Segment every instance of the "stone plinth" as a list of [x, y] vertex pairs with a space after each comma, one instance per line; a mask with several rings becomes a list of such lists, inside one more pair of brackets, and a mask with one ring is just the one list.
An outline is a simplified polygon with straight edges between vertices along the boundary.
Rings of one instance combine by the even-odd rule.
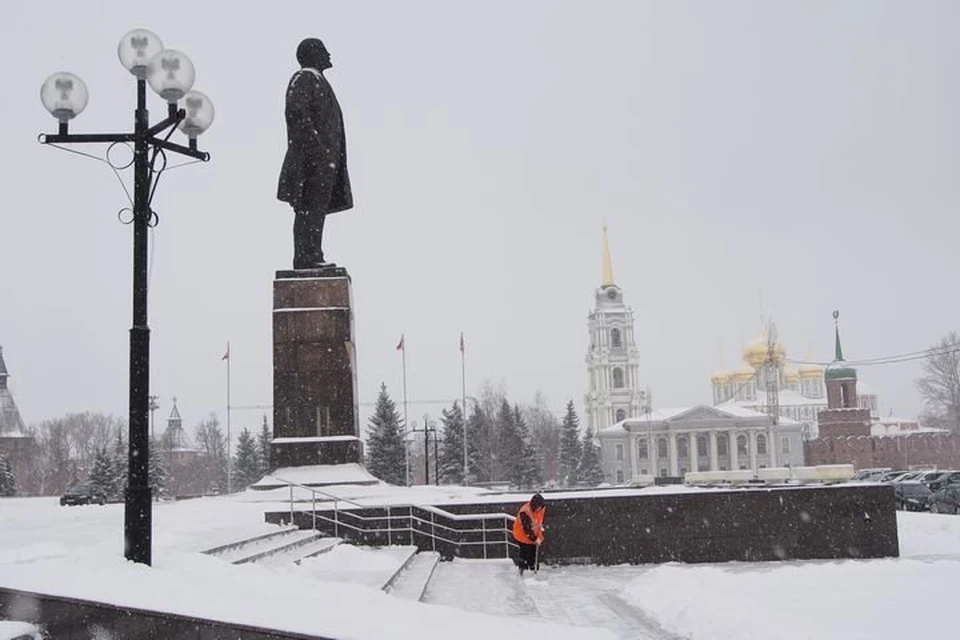
[[345, 269], [338, 267], [308, 270], [278, 271], [274, 283], [273, 334], [274, 352], [274, 439], [272, 445], [272, 463], [274, 467], [354, 463], [361, 461], [362, 451], [359, 435], [358, 406], [351, 281]]

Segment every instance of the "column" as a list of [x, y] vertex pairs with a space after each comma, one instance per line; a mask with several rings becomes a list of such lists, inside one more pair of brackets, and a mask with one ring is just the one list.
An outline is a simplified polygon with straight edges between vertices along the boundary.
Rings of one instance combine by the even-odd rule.
[[630, 449], [630, 453], [627, 457], [631, 464], [631, 479], [637, 480], [639, 475], [639, 465], [637, 437], [636, 435], [631, 435], [628, 440]]
[[747, 432], [747, 439], [750, 469], [756, 473], [758, 470], [756, 447], [756, 431], [751, 430]]
[[690, 467], [691, 471], [695, 472], [699, 471], [698, 464], [698, 455], [699, 455], [697, 443], [697, 438], [698, 434], [695, 432], [689, 432], [688, 437], [689, 446], [688, 448], [691, 462]]
[[650, 468], [650, 472], [654, 478], [658, 475], [659, 469], [658, 451], [656, 438], [651, 430], [648, 430], [648, 455]]
[[672, 476], [677, 476], [679, 472], [677, 457], [677, 450], [676, 433], [672, 431], [669, 435], [668, 445], [669, 461], [669, 474]]
[[730, 470], [739, 470], [739, 460], [736, 436], [736, 431], [730, 430], [727, 435], [728, 441], [728, 466]]
[[772, 426], [767, 432], [767, 441], [768, 463], [769, 467], [778, 467], [777, 450], [777, 446], [775, 430]]
[[711, 471], [715, 471], [719, 470], [717, 447], [717, 436], [716, 431], [712, 430], [709, 433], [709, 447], [710, 469]]

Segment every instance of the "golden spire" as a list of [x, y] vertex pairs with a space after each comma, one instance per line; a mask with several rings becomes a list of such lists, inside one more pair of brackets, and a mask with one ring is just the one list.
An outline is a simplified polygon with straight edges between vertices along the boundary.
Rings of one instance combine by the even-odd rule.
[[610, 254], [608, 241], [606, 221], [604, 219], [603, 230], [603, 259], [602, 282], [602, 287], [614, 286], [612, 267], [612, 263]]

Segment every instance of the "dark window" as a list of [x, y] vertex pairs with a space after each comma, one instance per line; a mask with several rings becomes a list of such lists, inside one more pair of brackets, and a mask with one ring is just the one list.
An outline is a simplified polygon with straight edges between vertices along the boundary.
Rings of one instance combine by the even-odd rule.
[[622, 345], [621, 337], [621, 333], [619, 329], [615, 328], [610, 331], [611, 343], [612, 348], [620, 348]]
[[717, 445], [718, 455], [724, 456], [728, 455], [727, 438], [725, 435], [717, 435]]
[[737, 451], [738, 455], [747, 455], [747, 439], [745, 435], [742, 434], [736, 437], [737, 447]]
[[622, 421], [626, 419], [626, 412], [625, 410], [621, 408], [616, 410], [615, 419], [616, 423]]
[[757, 453], [763, 455], [767, 454], [767, 448], [766, 437], [762, 434], [758, 434], [756, 442]]
[[613, 371], [613, 388], [624, 388], [624, 375], [623, 370], [619, 368], [615, 368]]
[[617, 444], [616, 447], [616, 459], [619, 460], [623, 460], [623, 445], [621, 444]]
[[668, 456], [668, 443], [666, 437], [660, 437], [657, 442], [657, 454], [659, 458], [663, 459]]
[[648, 459], [648, 447], [646, 439], [638, 439], [638, 455], [639, 459], [644, 460]]
[[688, 442], [686, 437], [682, 436], [677, 439], [678, 457], [685, 459], [689, 457]]
[[617, 483], [622, 483], [624, 480], [624, 475], [622, 470], [618, 470], [617, 469], [616, 474]]
[[709, 455], [709, 451], [708, 440], [706, 436], [699, 435], [696, 440], [697, 446], [698, 457], [706, 457]]

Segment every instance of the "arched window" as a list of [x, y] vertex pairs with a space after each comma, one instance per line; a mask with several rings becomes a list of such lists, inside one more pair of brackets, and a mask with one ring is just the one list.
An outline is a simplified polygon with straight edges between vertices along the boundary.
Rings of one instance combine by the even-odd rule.
[[624, 387], [624, 373], [622, 369], [618, 367], [613, 369], [613, 387], [618, 389]]
[[728, 454], [727, 437], [724, 435], [718, 435], [716, 439], [717, 443], [717, 447], [718, 455], [727, 456]]
[[741, 434], [736, 437], [737, 449], [738, 455], [747, 455], [747, 436]]
[[767, 448], [766, 437], [762, 434], [758, 434], [756, 441], [757, 453], [761, 455], [767, 455]]
[[658, 458], [663, 459], [667, 458], [668, 454], [668, 440], [664, 437], [659, 437], [657, 443], [657, 452]]
[[616, 348], [620, 348], [622, 345], [621, 333], [620, 329], [614, 328], [610, 330], [611, 347]]
[[698, 457], [707, 457], [709, 453], [708, 441], [706, 436], [701, 435], [696, 438]]
[[678, 458], [685, 459], [689, 457], [688, 439], [684, 436], [677, 437]]
[[648, 459], [648, 446], [646, 438], [639, 438], [638, 441], [638, 455], [639, 459], [644, 460]]
[[620, 422], [626, 419], [626, 412], [623, 408], [618, 408], [615, 413], [615, 421]]

